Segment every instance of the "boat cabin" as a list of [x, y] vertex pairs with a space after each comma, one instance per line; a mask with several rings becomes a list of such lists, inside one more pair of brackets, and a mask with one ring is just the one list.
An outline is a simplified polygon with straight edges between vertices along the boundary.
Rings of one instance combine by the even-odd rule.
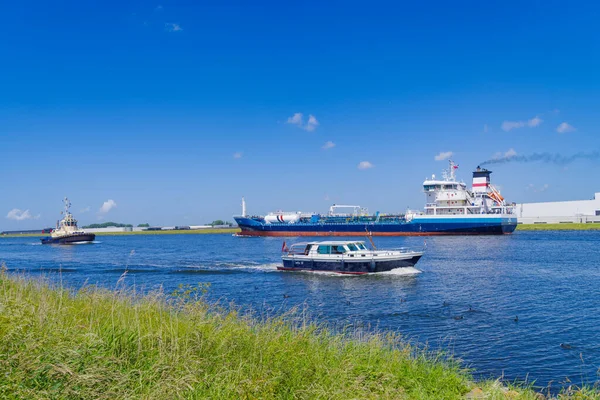
[[325, 242], [319, 242], [299, 243], [292, 245], [288, 251], [288, 254], [301, 255], [317, 254], [320, 255], [333, 255], [342, 254], [365, 251], [369, 251], [369, 250], [362, 241], [327, 241]]

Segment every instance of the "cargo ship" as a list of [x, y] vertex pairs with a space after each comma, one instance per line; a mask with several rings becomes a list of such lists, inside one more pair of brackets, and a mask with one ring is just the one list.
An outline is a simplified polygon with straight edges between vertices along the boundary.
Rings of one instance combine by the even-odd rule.
[[366, 209], [359, 206], [333, 204], [327, 214], [276, 211], [264, 216], [247, 216], [245, 201], [242, 197], [242, 214], [233, 217], [241, 230], [239, 236], [362, 236], [366, 235], [377, 236], [475, 235], [496, 235], [513, 233], [517, 225], [517, 217], [514, 211], [514, 205], [509, 205], [497, 189], [490, 182], [491, 171], [478, 167], [474, 170], [471, 188], [456, 178], [457, 165], [450, 160], [448, 169], [442, 173], [442, 178], [437, 180], [434, 174], [422, 183], [427, 203], [422, 211], [412, 211], [408, 210], [404, 213], [386, 214], [378, 212], [371, 214]]

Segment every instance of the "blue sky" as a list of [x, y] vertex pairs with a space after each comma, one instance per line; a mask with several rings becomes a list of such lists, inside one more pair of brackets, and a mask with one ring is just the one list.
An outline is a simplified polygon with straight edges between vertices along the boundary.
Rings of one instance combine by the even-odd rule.
[[[597, 122], [600, 103], [600, 34], [597, 28], [600, 6], [589, 2], [293, 2], [140, 1], [60, 2], [21, 1], [4, 4], [0, 15], [1, 51], [0, 79], [0, 230], [51, 226], [59, 216], [63, 196], [70, 196], [75, 214], [83, 224], [110, 220], [135, 224], [147, 222], [158, 225], [199, 224], [239, 213], [240, 196], [246, 196], [249, 212], [256, 214], [278, 209], [325, 212], [331, 203], [359, 204], [385, 213], [423, 206], [421, 185], [426, 176], [440, 173], [447, 161], [434, 159], [450, 152], [460, 167], [458, 176], [469, 182], [471, 170], [482, 161], [507, 154], [527, 155], [536, 152], [568, 154], [600, 150]], [[519, 202], [591, 198], [600, 188], [599, 161], [586, 159], [563, 165], [517, 162], [493, 166], [493, 179], [508, 200]]]

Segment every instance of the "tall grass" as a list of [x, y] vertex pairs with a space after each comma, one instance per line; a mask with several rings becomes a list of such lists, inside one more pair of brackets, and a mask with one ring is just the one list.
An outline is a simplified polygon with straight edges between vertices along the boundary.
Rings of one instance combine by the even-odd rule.
[[[306, 321], [298, 314], [263, 320], [207, 305], [201, 298], [194, 298], [200, 290], [183, 288], [173, 297], [158, 293], [141, 296], [123, 290], [109, 291], [93, 287], [85, 287], [75, 292], [1, 271], [0, 276], [0, 398], [121, 399], [263, 399], [360, 399], [383, 398], [448, 399], [461, 398], [475, 387], [470, 375], [455, 362], [417, 350], [403, 343], [394, 334], [374, 334], [361, 338], [331, 333], [324, 327]], [[530, 390], [510, 391], [498, 383], [488, 382], [478, 384], [486, 398], [505, 398], [509, 394], [522, 398], [536, 398]]]

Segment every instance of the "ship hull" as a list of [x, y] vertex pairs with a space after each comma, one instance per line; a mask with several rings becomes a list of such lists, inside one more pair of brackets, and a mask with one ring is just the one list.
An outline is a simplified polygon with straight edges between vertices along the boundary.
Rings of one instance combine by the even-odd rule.
[[95, 234], [91, 234], [86, 234], [72, 235], [60, 237], [52, 238], [54, 237], [46, 237], [41, 239], [41, 244], [62, 244], [66, 245], [83, 243], [95, 241]]
[[240, 236], [276, 236], [280, 237], [311, 236], [315, 237], [326, 236], [363, 236], [367, 233], [373, 236], [421, 236], [444, 235], [500, 235], [513, 233], [518, 223], [515, 216], [507, 216], [490, 217], [484, 216], [476, 216], [465, 218], [441, 217], [423, 218], [415, 219], [409, 222], [399, 223], [317, 223], [269, 224], [252, 218], [234, 217], [241, 230]]
[[362, 261], [337, 261], [333, 260], [329, 261], [319, 260], [300, 260], [291, 258], [283, 260], [283, 266], [277, 268], [278, 270], [291, 271], [329, 272], [344, 274], [361, 275], [371, 273], [385, 272], [400, 268], [413, 267], [423, 255], [419, 254], [414, 256], [403, 259], [396, 259], [381, 261], [368, 260]]

